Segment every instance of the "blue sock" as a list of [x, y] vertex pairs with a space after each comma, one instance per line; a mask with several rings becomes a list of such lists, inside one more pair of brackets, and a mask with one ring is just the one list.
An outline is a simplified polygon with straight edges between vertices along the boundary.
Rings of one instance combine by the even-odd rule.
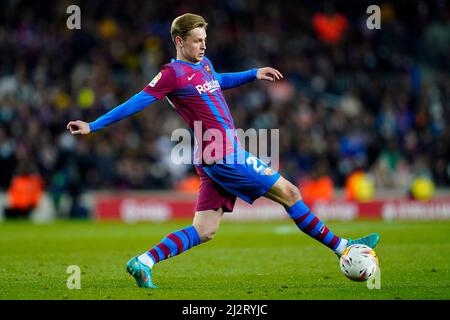
[[181, 230], [171, 233], [166, 237], [159, 243], [147, 252], [147, 253], [155, 264], [156, 263], [179, 254], [199, 244], [200, 244], [200, 238], [198, 233], [194, 226], [190, 226]]
[[334, 250], [338, 247], [342, 239], [336, 236], [326, 227], [324, 223], [317, 218], [309, 209], [302, 200], [300, 200], [286, 210], [299, 229], [313, 238], [319, 241], [323, 244]]

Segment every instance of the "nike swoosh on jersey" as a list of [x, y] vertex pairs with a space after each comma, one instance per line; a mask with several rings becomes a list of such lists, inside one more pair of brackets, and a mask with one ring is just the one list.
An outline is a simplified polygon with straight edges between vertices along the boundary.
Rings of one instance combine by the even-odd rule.
[[195, 73], [193, 74], [192, 75], [187, 77], [189, 81], [195, 76]]

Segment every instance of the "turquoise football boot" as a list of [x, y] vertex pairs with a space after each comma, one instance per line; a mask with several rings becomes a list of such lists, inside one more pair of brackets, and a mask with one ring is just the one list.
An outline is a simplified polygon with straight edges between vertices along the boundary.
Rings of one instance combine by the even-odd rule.
[[[380, 237], [378, 233], [373, 233], [364, 237], [353, 240], [349, 238], [347, 239], [348, 241], [346, 248], [347, 248], [352, 245], [356, 244], [360, 244], [365, 245], [373, 249], [376, 247], [379, 241]], [[341, 256], [337, 253], [336, 253], [339, 258]]]
[[150, 268], [144, 264], [142, 263], [135, 257], [128, 261], [127, 266], [127, 270], [135, 279], [139, 288], [157, 288], [157, 286], [152, 283], [152, 273]]

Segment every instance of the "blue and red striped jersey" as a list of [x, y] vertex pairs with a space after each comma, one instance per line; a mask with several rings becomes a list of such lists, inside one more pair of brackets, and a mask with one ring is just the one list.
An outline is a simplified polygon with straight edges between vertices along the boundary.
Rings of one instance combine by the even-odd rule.
[[[166, 98], [195, 133], [194, 163], [199, 164], [203, 162], [210, 163], [217, 160], [241, 147], [236, 134], [236, 128], [228, 106], [222, 91], [226, 89], [240, 85], [256, 78], [257, 68], [246, 72], [218, 74], [209, 59], [205, 57], [201, 62], [197, 64], [176, 60], [163, 66], [160, 73], [142, 90], [158, 99]], [[208, 147], [211, 152], [202, 152]]]
[[223, 94], [222, 90], [238, 86], [256, 79], [257, 69], [252, 69], [248, 71], [232, 73], [217, 73], [209, 59], [205, 57], [201, 62], [196, 64], [174, 59], [169, 63], [164, 65], [161, 70], [145, 88], [126, 102], [112, 110], [95, 121], [89, 124], [92, 132], [98, 130], [113, 122], [140, 111], [155, 101], [166, 97], [168, 101], [182, 117], [195, 134], [194, 164], [211, 163], [240, 148], [240, 144], [236, 134], [236, 128], [229, 108]]

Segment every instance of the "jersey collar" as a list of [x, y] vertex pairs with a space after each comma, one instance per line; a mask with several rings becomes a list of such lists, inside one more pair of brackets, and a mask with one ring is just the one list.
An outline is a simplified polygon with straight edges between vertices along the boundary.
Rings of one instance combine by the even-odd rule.
[[193, 63], [181, 60], [175, 59], [173, 59], [172, 57], [171, 62], [176, 62], [188, 65], [192, 67], [200, 67], [201, 63], [201, 61], [197, 63]]

